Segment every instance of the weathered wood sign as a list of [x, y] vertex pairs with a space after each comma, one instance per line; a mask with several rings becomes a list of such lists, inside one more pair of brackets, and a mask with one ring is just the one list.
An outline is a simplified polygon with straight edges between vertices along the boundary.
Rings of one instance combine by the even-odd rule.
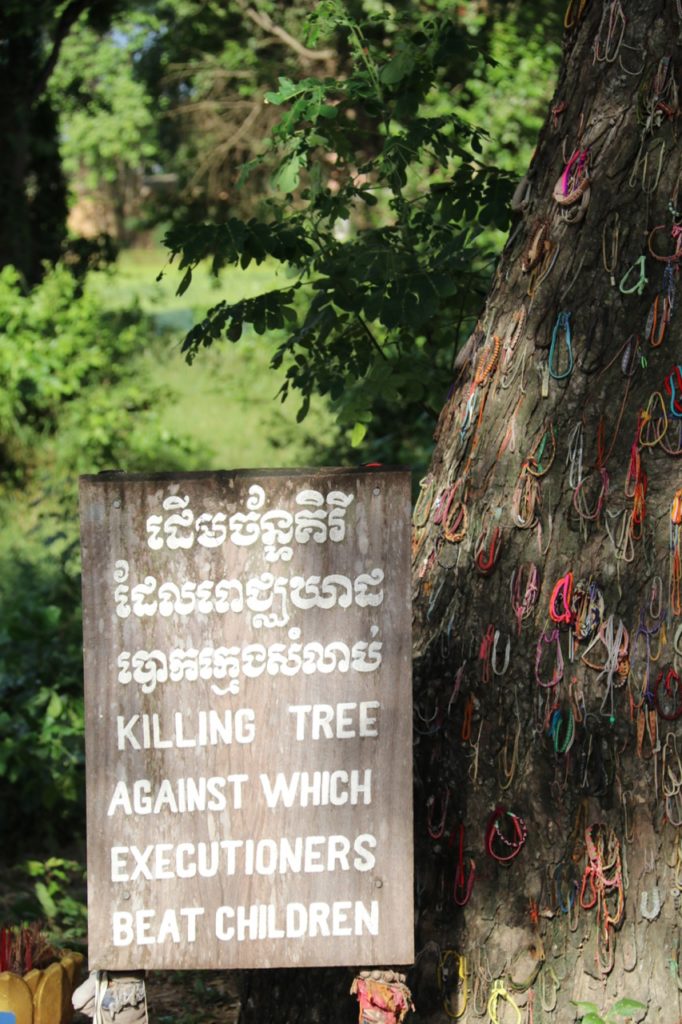
[[89, 961], [92, 969], [308, 966], [412, 962], [411, 620], [409, 578], [410, 485], [405, 470], [331, 470], [137, 475], [109, 474], [81, 479], [87, 782]]

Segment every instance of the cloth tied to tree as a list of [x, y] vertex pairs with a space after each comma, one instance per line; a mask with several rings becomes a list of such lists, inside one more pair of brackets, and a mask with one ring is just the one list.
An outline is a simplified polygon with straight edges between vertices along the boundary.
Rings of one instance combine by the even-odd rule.
[[357, 995], [359, 1006], [359, 1024], [401, 1024], [409, 1009], [414, 1009], [410, 990], [404, 983], [404, 976], [391, 972], [376, 972], [371, 973], [379, 977], [370, 976], [369, 972], [363, 972], [354, 979], [351, 988], [351, 994]]
[[94, 1019], [95, 1024], [147, 1024], [148, 1019], [144, 976], [143, 972], [125, 973], [121, 974], [112, 972], [92, 972], [86, 980], [72, 994], [72, 1004], [75, 1010]]

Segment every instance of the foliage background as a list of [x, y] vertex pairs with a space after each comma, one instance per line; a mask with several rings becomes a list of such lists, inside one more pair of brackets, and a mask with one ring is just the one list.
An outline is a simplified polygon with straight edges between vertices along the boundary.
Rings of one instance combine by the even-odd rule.
[[[14, 241], [0, 249], [0, 520], [0, 815], [5, 859], [32, 858], [28, 875], [40, 910], [55, 928], [83, 931], [83, 920], [65, 894], [82, 858], [84, 774], [77, 476], [109, 469], [177, 469], [380, 461], [408, 463], [419, 473], [428, 460], [435, 416], [447, 392], [457, 351], [472, 329], [509, 222], [507, 202], [513, 182], [525, 172], [552, 89], [562, 18], [556, 2], [427, 3], [212, 3], [184, 0], [68, 4], [43, 0], [37, 6], [9, 2], [0, 21], [1, 35], [25, 55], [22, 68], [0, 51], [0, 80], [18, 100], [0, 123], [8, 150], [24, 169], [20, 192], [7, 191], [0, 206], [0, 236]], [[96, 230], [87, 240], [66, 232], [66, 192], [73, 208], [86, 198], [106, 210], [113, 239]], [[51, 863], [66, 834], [73, 837], [73, 860]], [[165, 232], [177, 260], [169, 267], [157, 240]], [[278, 392], [298, 392], [298, 403], [272, 401]], [[190, 369], [183, 363], [182, 344], [198, 357]], [[117, 262], [104, 269], [115, 246], [121, 250]]]

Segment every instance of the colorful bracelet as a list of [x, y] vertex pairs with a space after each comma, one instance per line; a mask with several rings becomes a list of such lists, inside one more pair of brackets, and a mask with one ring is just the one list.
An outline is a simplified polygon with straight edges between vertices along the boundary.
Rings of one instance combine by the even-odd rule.
[[[520, 817], [502, 806], [497, 806], [490, 815], [486, 830], [485, 844], [487, 853], [494, 859], [500, 863], [507, 863], [514, 859], [520, 852], [527, 838], [527, 828], [524, 820]], [[510, 822], [512, 829], [511, 835], [505, 835], [501, 826], [504, 821]]]

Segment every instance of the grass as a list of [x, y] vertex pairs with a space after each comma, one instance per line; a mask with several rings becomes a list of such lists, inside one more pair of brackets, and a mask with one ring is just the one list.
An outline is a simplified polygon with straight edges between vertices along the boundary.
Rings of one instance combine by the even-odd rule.
[[268, 367], [278, 339], [246, 332], [237, 345], [219, 341], [212, 349], [201, 352], [191, 367], [187, 365], [180, 350], [184, 335], [209, 307], [226, 298], [234, 301], [283, 284], [272, 266], [263, 265], [244, 271], [229, 268], [216, 280], [204, 266], [198, 268], [188, 291], [180, 297], [175, 294], [181, 275], [174, 266], [167, 266], [165, 250], [153, 248], [123, 251], [114, 269], [91, 282], [111, 311], [139, 307], [150, 316], [154, 331], [147, 349], [140, 357], [140, 372], [173, 396], [161, 411], [162, 426], [171, 433], [189, 435], [201, 453], [202, 463], [186, 469], [276, 468], [320, 464], [325, 458], [326, 440], [333, 435], [334, 417], [322, 400], [314, 401], [308, 416], [302, 424], [296, 424], [297, 399], [281, 403], [276, 395], [284, 377]]

